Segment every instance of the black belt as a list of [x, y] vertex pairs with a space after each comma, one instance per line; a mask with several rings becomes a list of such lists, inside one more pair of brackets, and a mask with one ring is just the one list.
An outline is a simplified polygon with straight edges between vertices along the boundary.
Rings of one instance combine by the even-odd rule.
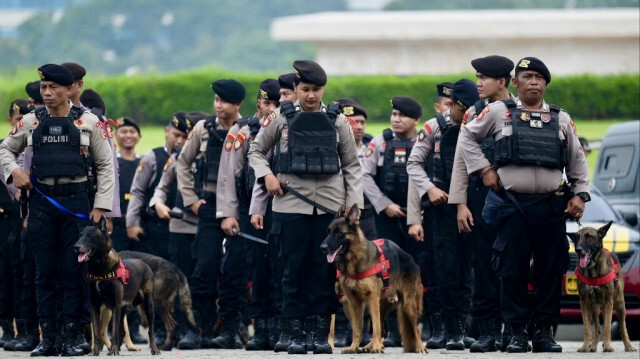
[[70, 196], [70, 195], [87, 191], [87, 182], [74, 183], [61, 185], [47, 185], [40, 183], [35, 184], [43, 194], [47, 196]]

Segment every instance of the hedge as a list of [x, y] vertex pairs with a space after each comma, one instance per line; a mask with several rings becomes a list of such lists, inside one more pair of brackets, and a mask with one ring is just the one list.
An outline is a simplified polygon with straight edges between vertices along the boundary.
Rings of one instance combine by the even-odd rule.
[[[162, 75], [132, 76], [120, 76], [94, 79], [85, 77], [85, 88], [92, 88], [102, 95], [107, 105], [107, 115], [114, 118], [125, 115], [132, 117], [142, 124], [165, 124], [176, 111], [201, 111], [212, 112], [213, 94], [209, 85], [213, 80], [223, 78], [234, 78], [243, 83], [247, 89], [247, 96], [241, 109], [241, 114], [250, 115], [255, 111], [255, 102], [259, 82], [268, 77], [275, 78], [278, 74], [232, 73], [216, 69], [201, 69], [192, 71]], [[626, 75], [604, 76], [583, 75], [562, 77], [555, 76], [545, 95], [547, 102], [558, 104], [574, 117], [583, 119], [618, 118], [638, 119], [640, 115], [640, 83], [638, 74]], [[462, 77], [473, 79], [473, 74], [444, 76], [354, 76], [330, 77], [324, 95], [325, 102], [343, 97], [351, 97], [360, 102], [367, 110], [370, 121], [387, 121], [390, 113], [390, 98], [396, 95], [410, 95], [418, 99], [423, 105], [425, 116], [433, 114], [432, 105], [436, 96], [436, 84], [445, 81], [454, 81]], [[7, 110], [12, 99], [25, 97], [24, 85], [8, 86], [4, 85], [0, 90], [0, 104]]]

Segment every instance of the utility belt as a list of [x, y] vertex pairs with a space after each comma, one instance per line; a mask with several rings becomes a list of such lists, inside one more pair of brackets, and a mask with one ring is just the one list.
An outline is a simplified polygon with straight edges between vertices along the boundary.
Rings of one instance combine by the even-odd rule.
[[450, 182], [441, 180], [437, 178], [434, 178], [433, 181], [434, 185], [438, 188], [448, 193], [449, 193], [450, 187]]
[[62, 185], [47, 185], [40, 183], [36, 184], [37, 188], [46, 196], [70, 196], [74, 194], [88, 191], [88, 181], [83, 182], [66, 184]]

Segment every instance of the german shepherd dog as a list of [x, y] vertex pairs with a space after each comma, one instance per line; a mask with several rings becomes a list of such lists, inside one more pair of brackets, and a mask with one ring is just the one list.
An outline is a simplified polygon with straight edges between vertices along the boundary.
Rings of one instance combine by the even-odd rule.
[[[328, 229], [328, 235], [321, 246], [327, 255], [328, 262], [334, 262], [341, 274], [338, 280], [340, 289], [347, 299], [343, 304], [344, 311], [350, 321], [353, 333], [351, 346], [341, 352], [347, 354], [368, 352], [373, 353], [384, 353], [382, 341], [384, 320], [391, 310], [397, 309], [398, 323], [404, 352], [426, 353], [418, 328], [418, 319], [422, 313], [422, 287], [419, 269], [412, 257], [393, 242], [386, 240], [383, 246], [385, 258], [389, 260], [388, 267], [389, 281], [386, 290], [384, 280], [376, 274], [358, 279], [348, 277], [355, 277], [380, 263], [381, 254], [376, 244], [366, 239], [359, 226], [360, 209], [355, 203], [346, 216], [342, 207]], [[372, 321], [372, 341], [362, 348], [357, 348], [362, 339], [363, 317], [365, 303], [369, 309]]]
[[[112, 247], [112, 240], [107, 236], [106, 221], [104, 217], [99, 221], [98, 226], [89, 225], [81, 231], [79, 239], [74, 246], [79, 262], [88, 262], [88, 278], [93, 281], [90, 285], [91, 315], [92, 320], [93, 338], [92, 355], [98, 356], [103, 345], [100, 335], [99, 327], [101, 306], [104, 305], [114, 313], [112, 336], [112, 341], [108, 355], [119, 355], [124, 328], [122, 324], [126, 309], [130, 306], [142, 306], [144, 316], [149, 324], [148, 337], [154, 338], [153, 279], [153, 273], [147, 264], [138, 259], [121, 259]], [[150, 343], [151, 354], [156, 355], [160, 354], [153, 338]]]
[[[596, 352], [600, 333], [599, 315], [602, 309], [604, 320], [604, 329], [603, 352], [613, 352], [614, 350], [611, 344], [611, 332], [612, 310], [615, 309], [620, 323], [620, 332], [626, 351], [635, 351], [630, 342], [626, 326], [626, 317], [624, 297], [624, 279], [619, 260], [615, 253], [611, 253], [603, 247], [603, 239], [613, 222], [609, 223], [598, 229], [587, 227], [581, 229], [575, 233], [567, 233], [574, 244], [578, 259], [578, 265], [575, 271], [578, 278], [578, 289], [584, 329], [584, 342], [577, 352]], [[593, 325], [593, 336], [591, 332], [591, 325]]]
[[[180, 310], [187, 322], [188, 328], [197, 333], [196, 325], [192, 310], [192, 304], [189, 286], [186, 277], [181, 270], [172, 263], [160, 257], [151, 254], [133, 251], [122, 251], [119, 254], [122, 259], [140, 259], [150, 267], [154, 275], [153, 285], [154, 289], [153, 296], [154, 308], [157, 314], [161, 315], [164, 326], [167, 333], [165, 341], [160, 348], [162, 350], [171, 350], [174, 344], [173, 340], [177, 324], [173, 317], [174, 303], [177, 296], [180, 301]], [[111, 315], [110, 311], [101, 313], [100, 334], [103, 342], [110, 347], [110, 342], [107, 335], [107, 328]], [[124, 342], [128, 350], [138, 351], [139, 349], [130, 341], [127, 323], [125, 320], [125, 335]]]

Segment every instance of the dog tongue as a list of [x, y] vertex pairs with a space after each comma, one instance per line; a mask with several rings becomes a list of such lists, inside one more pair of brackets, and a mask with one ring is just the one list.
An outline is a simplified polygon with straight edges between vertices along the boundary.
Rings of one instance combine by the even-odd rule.
[[588, 255], [583, 255], [579, 257], [580, 267], [582, 268], [586, 268], [588, 259]]
[[78, 262], [85, 262], [88, 258], [89, 253], [87, 252], [85, 252], [78, 255]]
[[335, 251], [327, 254], [327, 260], [329, 263], [333, 263], [333, 261], [334, 261], [338, 251], [337, 250]]

